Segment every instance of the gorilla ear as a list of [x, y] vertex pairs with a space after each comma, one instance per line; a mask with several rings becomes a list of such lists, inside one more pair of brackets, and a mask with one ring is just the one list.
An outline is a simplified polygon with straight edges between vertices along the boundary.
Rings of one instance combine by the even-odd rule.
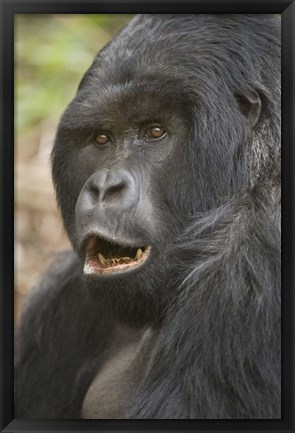
[[262, 106], [260, 97], [257, 91], [256, 90], [252, 90], [242, 95], [235, 95], [237, 101], [239, 105], [241, 111], [247, 119], [252, 127], [254, 127], [257, 123], [260, 117]]

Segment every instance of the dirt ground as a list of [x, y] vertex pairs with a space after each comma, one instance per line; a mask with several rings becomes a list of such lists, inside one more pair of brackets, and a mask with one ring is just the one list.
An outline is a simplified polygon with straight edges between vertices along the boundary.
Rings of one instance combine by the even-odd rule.
[[59, 212], [57, 208], [50, 172], [50, 154], [55, 132], [56, 125], [45, 123], [42, 127], [29, 132], [26, 137], [21, 137], [30, 145], [22, 146], [16, 143], [15, 180], [15, 195], [16, 199], [15, 214], [15, 322], [18, 323], [23, 302], [30, 290], [36, 283], [48, 266], [54, 259], [56, 252], [69, 248], [69, 242], [63, 229]]

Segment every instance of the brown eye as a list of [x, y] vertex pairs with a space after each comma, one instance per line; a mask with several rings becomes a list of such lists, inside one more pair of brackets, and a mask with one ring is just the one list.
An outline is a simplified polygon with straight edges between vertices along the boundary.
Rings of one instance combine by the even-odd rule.
[[110, 141], [110, 137], [106, 134], [103, 133], [96, 136], [96, 142], [101, 145], [104, 145]]
[[166, 132], [164, 128], [160, 126], [154, 126], [147, 129], [145, 137], [149, 138], [154, 139], [160, 138], [164, 136]]

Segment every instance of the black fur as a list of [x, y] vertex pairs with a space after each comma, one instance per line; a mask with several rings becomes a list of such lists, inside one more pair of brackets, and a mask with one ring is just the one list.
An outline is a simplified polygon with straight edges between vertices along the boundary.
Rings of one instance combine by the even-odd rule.
[[[149, 327], [151, 335], [146, 357], [140, 366], [142, 376], [135, 390], [126, 396], [132, 403], [123, 418], [280, 419], [280, 75], [280, 25], [277, 17], [269, 15], [142, 15], [137, 17], [99, 54], [81, 82], [77, 95], [61, 119], [53, 154], [53, 177], [65, 226], [75, 251], [63, 256], [37, 287], [24, 312], [16, 346], [16, 418], [79, 418], [85, 394], [95, 375], [105, 363], [119, 323], [141, 330]], [[142, 112], [150, 113], [150, 120], [169, 125], [169, 137], [150, 151], [136, 142], [136, 157], [128, 155], [126, 165], [135, 180], [141, 176], [144, 200], [140, 198], [131, 220], [123, 208], [116, 231], [124, 239], [139, 239], [138, 244], [152, 245], [154, 254], [142, 269], [124, 277], [86, 282], [82, 275], [82, 254], [80, 244], [85, 218], [79, 218], [81, 194], [97, 167], [98, 158], [109, 160], [93, 146], [90, 138], [98, 118], [119, 136]], [[129, 151], [135, 143], [129, 138]]]

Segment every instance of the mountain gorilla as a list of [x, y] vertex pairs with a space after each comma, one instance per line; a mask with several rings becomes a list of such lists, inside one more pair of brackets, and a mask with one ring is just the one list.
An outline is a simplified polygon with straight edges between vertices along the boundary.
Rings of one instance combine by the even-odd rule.
[[61, 119], [52, 154], [52, 172], [64, 224], [74, 251], [61, 254], [57, 263], [40, 283], [26, 306], [17, 340], [16, 386], [16, 418], [126, 418], [203, 419], [280, 418], [280, 22], [275, 15], [139, 15], [98, 54], [82, 81], [76, 95]]

